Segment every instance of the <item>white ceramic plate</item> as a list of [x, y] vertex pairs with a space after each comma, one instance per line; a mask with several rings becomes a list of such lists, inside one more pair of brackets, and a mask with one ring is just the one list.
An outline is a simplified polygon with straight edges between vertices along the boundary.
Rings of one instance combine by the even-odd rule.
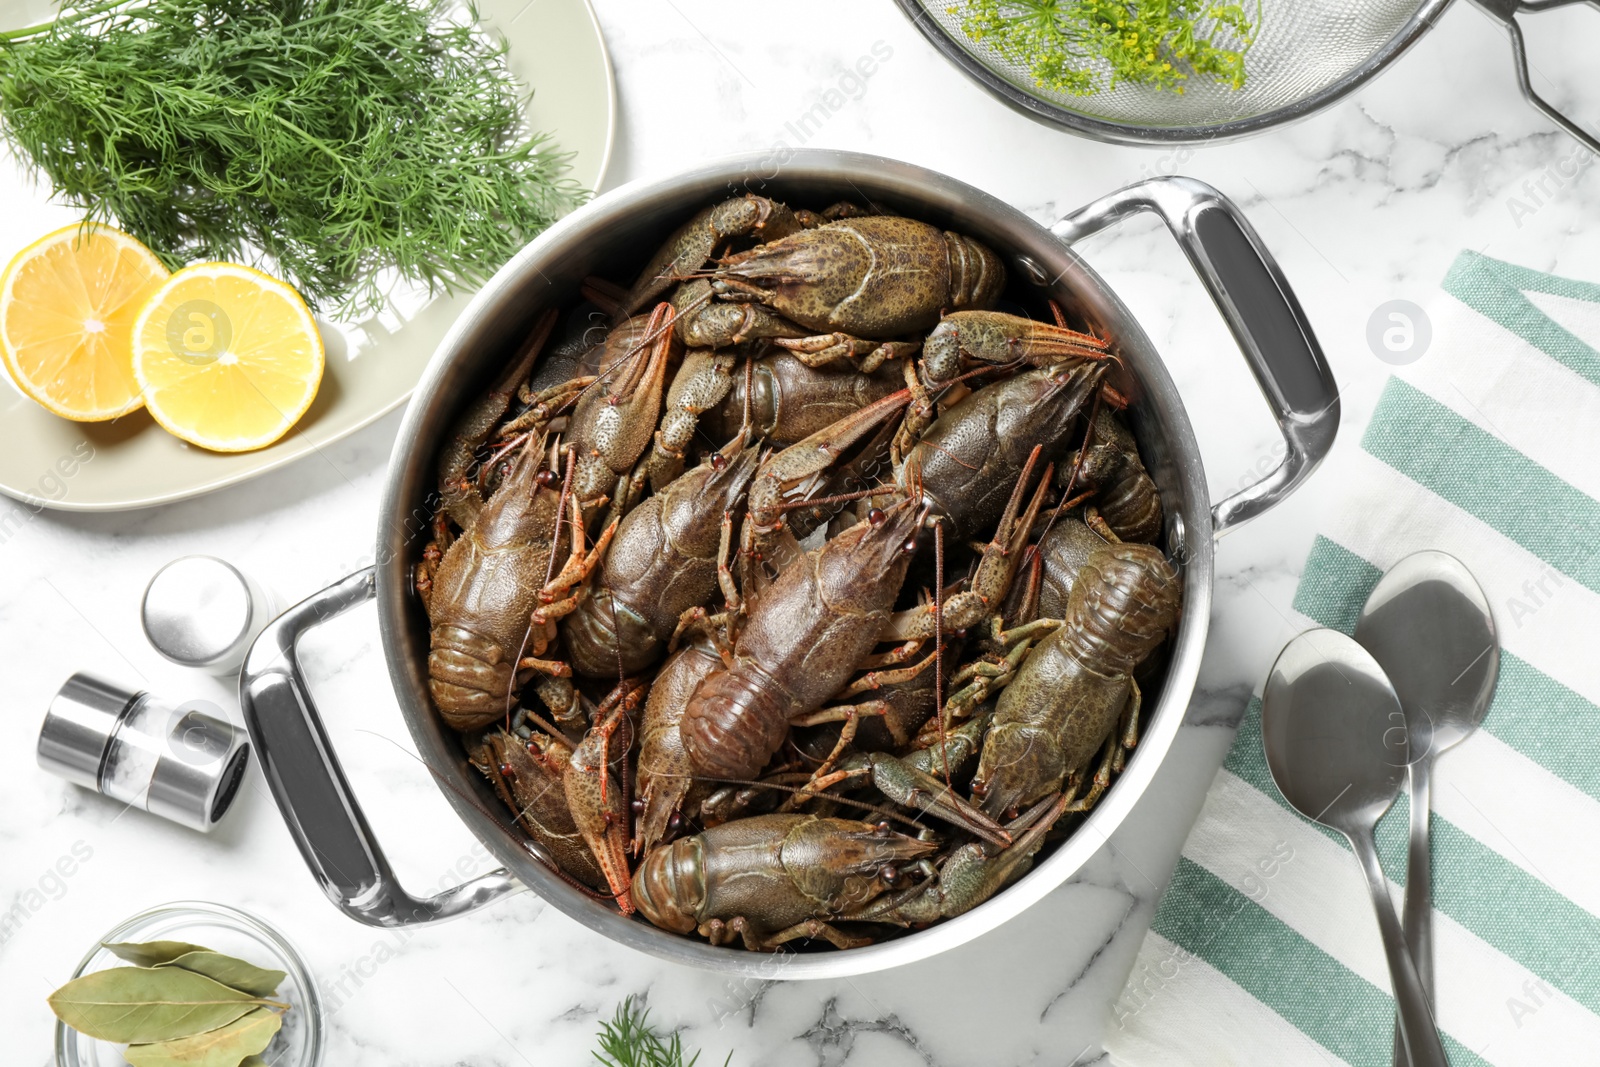
[[[317, 399], [301, 422], [277, 444], [256, 452], [223, 455], [192, 447], [165, 433], [143, 410], [113, 423], [79, 424], [53, 416], [18, 392], [0, 369], [0, 492], [31, 505], [79, 511], [109, 511], [158, 505], [216, 490], [290, 463], [367, 425], [406, 402], [441, 337], [474, 294], [464, 291], [428, 300], [425, 294], [397, 294], [393, 308], [362, 322], [320, 323], [327, 346], [327, 370]], [[528, 112], [531, 128], [550, 132], [560, 150], [573, 153], [571, 175], [590, 191], [599, 188], [608, 164], [615, 124], [615, 89], [604, 41], [587, 0], [478, 0], [481, 16], [507, 39], [512, 70], [533, 95]], [[77, 211], [48, 201], [49, 189], [34, 186], [15, 159], [0, 150], [0, 264], [33, 240], [80, 217]], [[22, 26], [50, 18], [51, 3], [28, 0], [0, 11], [0, 24]]]

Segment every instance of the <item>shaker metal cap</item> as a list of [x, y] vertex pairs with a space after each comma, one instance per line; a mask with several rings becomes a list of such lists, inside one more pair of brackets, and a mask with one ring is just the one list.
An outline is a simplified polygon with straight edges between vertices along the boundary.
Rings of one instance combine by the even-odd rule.
[[83, 787], [98, 791], [101, 769], [113, 736], [124, 713], [142, 694], [80, 671], [69, 678], [51, 701], [40, 733], [36, 753], [39, 766], [51, 773]]
[[142, 626], [151, 645], [168, 660], [185, 666], [223, 672], [237, 668], [265, 617], [261, 594], [241, 572], [223, 560], [197, 554], [174, 560], [158, 571], [145, 591], [141, 611]]
[[182, 705], [171, 714], [163, 749], [151, 776], [144, 806], [149, 812], [205, 833], [225, 814], [236, 797], [249, 761], [248, 732], [193, 705]]

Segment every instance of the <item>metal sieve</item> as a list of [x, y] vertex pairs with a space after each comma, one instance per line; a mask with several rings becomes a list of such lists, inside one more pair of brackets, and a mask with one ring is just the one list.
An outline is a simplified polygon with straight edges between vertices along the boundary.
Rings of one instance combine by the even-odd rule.
[[[1001, 56], [992, 45], [970, 39], [962, 29], [963, 0], [896, 0], [910, 19], [939, 51], [990, 92], [1014, 108], [1038, 120], [1100, 140], [1130, 144], [1203, 142], [1236, 138], [1311, 115], [1354, 91], [1397, 59], [1433, 25], [1451, 0], [1260, 0], [1259, 35], [1247, 54], [1245, 86], [1234, 91], [1208, 79], [1192, 78], [1181, 95], [1123, 82], [1086, 97], [1050, 91], [1037, 84], [1029, 71]], [[1483, 9], [1509, 29], [1521, 92], [1533, 105], [1593, 151], [1600, 152], [1600, 141], [1539, 96], [1531, 86], [1524, 42], [1514, 17], [1586, 0], [1474, 0]], [[1103, 74], [1110, 68], [1097, 59], [1088, 66]]]

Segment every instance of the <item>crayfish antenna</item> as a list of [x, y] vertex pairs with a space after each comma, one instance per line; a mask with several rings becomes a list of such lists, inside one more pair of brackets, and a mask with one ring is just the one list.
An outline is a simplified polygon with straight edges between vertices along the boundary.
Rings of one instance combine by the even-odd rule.
[[[812, 797], [821, 796], [802, 787], [791, 786], [769, 781], [690, 775], [685, 776], [664, 774], [659, 777], [688, 777], [695, 781], [718, 784], [767, 789], [794, 794], [808, 793]], [[930, 829], [921, 821], [880, 805], [834, 794], [825, 794], [828, 800], [873, 813], [888, 819], [892, 819], [921, 830]]]
[[1096, 390], [1092, 400], [1085, 430], [1083, 442], [1078, 451], [1066, 485], [1063, 490], [1063, 499], [1069, 498], [1077, 484], [1087, 455], [1094, 437], [1095, 425], [1099, 412], [1102, 396], [1102, 390]]

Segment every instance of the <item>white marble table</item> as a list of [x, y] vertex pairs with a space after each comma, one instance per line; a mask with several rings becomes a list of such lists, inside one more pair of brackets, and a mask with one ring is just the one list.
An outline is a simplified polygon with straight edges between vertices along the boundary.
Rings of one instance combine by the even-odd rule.
[[[256, 770], [226, 823], [207, 839], [55, 781], [34, 766], [33, 743], [46, 701], [71, 670], [88, 667], [172, 695], [235, 705], [229, 686], [170, 667], [144, 644], [135, 617], [142, 584], [168, 558], [199, 551], [227, 557], [296, 600], [369, 561], [378, 496], [398, 420], [392, 416], [316, 458], [201, 500], [151, 511], [90, 517], [0, 508], [0, 666], [0, 1030], [8, 1064], [50, 1063], [50, 1019], [43, 1000], [97, 935], [131, 912], [177, 898], [213, 899], [255, 910], [283, 928], [310, 959], [332, 1007], [328, 1067], [586, 1063], [596, 1022], [628, 994], [646, 994], [657, 1018], [718, 1063], [731, 1051], [735, 1065], [1094, 1064], [1106, 1015], [1246, 698], [1292, 630], [1285, 611], [1326, 496], [1326, 478], [1222, 544], [1213, 628], [1198, 693], [1171, 757], [1133, 816], [1076, 880], [981, 942], [905, 970], [836, 982], [742, 985], [652, 961], [595, 936], [524, 893], [470, 919], [397, 935], [352, 924], [328, 905], [302, 865]], [[1244, 143], [1198, 149], [1138, 150], [1100, 145], [1050, 131], [1004, 109], [944, 64], [886, 0], [718, 3], [711, 0], [597, 0], [619, 79], [622, 113], [611, 183], [672, 170], [712, 155], [798, 143], [792, 128], [824, 98], [827, 121], [807, 128], [807, 144], [872, 151], [937, 168], [993, 192], [1044, 223], [1096, 196], [1149, 174], [1187, 172], [1237, 198], [1278, 257], [1314, 323], [1344, 391], [1343, 449], [1353, 447], [1388, 370], [1366, 343], [1368, 317], [1391, 298], [1424, 303], [1461, 247], [1576, 276], [1600, 279], [1600, 245], [1587, 228], [1599, 201], [1591, 168], [1570, 179], [1544, 176], [1576, 150], [1516, 97], [1503, 34], [1473, 7], [1459, 4], [1401, 66], [1328, 114]], [[412, 755], [388, 685], [370, 609], [345, 617], [311, 637], [306, 654], [337, 745], [381, 838], [413, 886], [446, 885], [491, 866]], [[1184, 392], [1218, 496], [1271, 466], [1276, 432], [1222, 326], [1164, 231], [1137, 222], [1084, 247], [1144, 322]], [[1535, 64], [1573, 86], [1597, 29], [1591, 22], [1541, 20]], [[76, 844], [91, 855], [66, 879], [48, 873]], [[879, 62], [862, 86], [844, 77], [865, 54]]]

